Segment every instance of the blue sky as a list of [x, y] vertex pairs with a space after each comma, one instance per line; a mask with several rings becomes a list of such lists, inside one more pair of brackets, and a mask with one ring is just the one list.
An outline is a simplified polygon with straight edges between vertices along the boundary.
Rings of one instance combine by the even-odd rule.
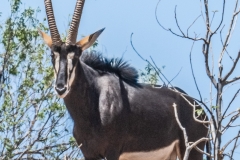
[[[155, 18], [155, 8], [158, 0], [145, 1], [141, 0], [122, 0], [118, 1], [108, 0], [86, 0], [78, 35], [78, 40], [83, 35], [88, 35], [102, 28], [107, 27], [99, 38], [99, 46], [98, 50], [102, 51], [105, 56], [110, 57], [121, 57], [124, 53], [124, 59], [138, 69], [142, 69], [146, 66], [145, 62], [141, 60], [133, 50], [130, 43], [130, 36], [133, 32], [133, 42], [135, 47], [143, 57], [147, 58], [151, 55], [159, 67], [166, 66], [163, 72], [168, 79], [171, 79], [182, 69], [179, 75], [172, 83], [186, 91], [191, 96], [198, 98], [198, 94], [192, 76], [189, 61], [189, 55], [192, 44], [190, 40], [183, 39], [175, 36], [170, 33], [163, 30], [158, 24]], [[180, 26], [186, 32], [189, 26], [201, 13], [201, 5], [200, 1], [194, 0], [171, 0], [173, 1], [162, 0], [158, 8], [157, 15], [162, 24], [167, 28], [172, 28], [175, 32], [180, 33], [176, 26], [174, 16], [174, 9], [177, 4], [177, 15]], [[193, 65], [197, 80], [199, 86], [204, 99], [209, 100], [210, 90], [210, 82], [205, 73], [204, 62], [204, 58], [201, 51], [202, 43], [199, 42], [194, 45], [192, 56]], [[60, 0], [52, 0], [57, 24], [60, 34], [68, 30], [67, 25], [68, 21], [74, 10], [76, 0], [58, 1]], [[222, 1], [209, 1], [209, 9], [212, 17], [213, 11], [217, 11], [211, 27], [215, 28], [219, 22], [222, 9]], [[240, 28], [238, 23], [234, 31], [228, 51], [234, 58], [239, 50], [239, 38]], [[214, 70], [217, 76], [218, 59], [221, 49], [220, 37], [219, 32], [213, 39], [212, 48], [212, 53], [214, 56]], [[201, 37], [204, 37], [206, 28], [202, 17], [201, 16], [188, 32], [192, 37], [195, 33]], [[41, 21], [45, 17], [44, 0], [23, 0], [23, 3], [26, 8], [30, 6], [34, 8], [40, 7], [42, 11], [38, 16]], [[235, 1], [231, 0], [226, 2], [226, 11], [224, 24], [226, 24], [223, 30], [223, 38], [226, 36]], [[10, 13], [9, 3], [8, 0], [1, 0], [0, 12], [3, 12], [0, 22], [4, 22], [4, 17], [7, 17]], [[224, 98], [223, 105], [227, 105], [234, 92], [240, 87], [240, 85], [236, 84], [224, 93]], [[226, 55], [224, 58], [224, 73], [229, 70], [232, 63]], [[232, 105], [232, 110], [239, 108], [239, 99]], [[239, 65], [238, 65], [233, 77], [238, 75]], [[236, 156], [240, 157], [240, 152], [238, 148]], [[222, 141], [226, 142], [227, 138]], [[229, 136], [233, 136], [230, 132]]]

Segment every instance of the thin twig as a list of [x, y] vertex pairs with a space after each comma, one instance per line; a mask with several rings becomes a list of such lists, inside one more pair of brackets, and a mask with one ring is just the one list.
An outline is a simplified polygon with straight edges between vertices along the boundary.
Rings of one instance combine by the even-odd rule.
[[194, 81], [196, 87], [199, 95], [200, 97], [200, 101], [202, 101], [202, 98], [201, 93], [198, 86], [195, 76], [193, 69], [192, 62], [192, 52], [195, 42], [194, 40], [193, 43], [191, 47], [189, 58], [190, 58], [190, 63], [192, 74]]
[[[147, 62], [155, 71], [160, 79], [160, 81], [161, 79], [163, 83], [165, 86], [165, 83], [162, 79], [159, 74], [160, 73], [165, 79], [166, 80], [169, 82], [168, 80], [164, 75], [159, 69], [158, 67], [155, 67], [156, 65], [155, 66], [151, 64], [152, 63], [148, 60], [143, 58], [135, 48], [133, 44], [132, 38], [133, 36], [133, 32], [130, 37], [130, 42], [132, 47], [135, 52], [142, 60]], [[155, 65], [154, 61], [153, 62]]]
[[225, 118], [226, 118], [225, 114], [226, 114], [232, 103], [238, 95], [240, 91], [240, 89], [238, 89], [237, 92], [236, 92], [228, 105], [228, 106], [224, 112], [222, 116], [222, 120], [221, 121]]
[[175, 21], [179, 30], [182, 34], [185, 38], [186, 37], [184, 33], [181, 29], [178, 22], [176, 10], [177, 10], [177, 4], [175, 7]]
[[[222, 14], [220, 23], [219, 24], [215, 31], [211, 34], [214, 35], [218, 30], [222, 24], [224, 18], [225, 10], [225, 0], [223, 0]], [[206, 0], [204, 0], [205, 1], [206, 3]], [[207, 2], [207, 3], [208, 3], [209, 2]]]
[[[175, 118], [179, 126], [182, 131], [184, 136], [185, 144], [186, 148], [183, 160], [188, 160], [189, 155], [192, 149], [194, 148], [200, 143], [204, 141], [208, 141], [211, 139], [207, 138], [202, 138], [194, 142], [189, 142], [188, 140], [188, 136], [186, 130], [182, 125], [178, 117], [177, 106], [174, 102], [173, 105], [174, 110]], [[202, 153], [204, 152], [204, 154], [211, 156], [210, 157], [212, 156], [208, 154], [203, 151], [198, 148], [197, 151], [200, 151], [198, 152]]]
[[240, 76], [236, 77], [233, 78], [233, 79], [226, 81], [225, 81], [224, 85], [226, 85], [234, 82], [239, 80], [240, 78]]
[[[237, 20], [237, 15], [239, 14], [240, 10], [237, 12], [236, 11], [238, 3], [237, 1], [236, 3], [233, 16], [232, 17], [229, 29], [224, 43], [223, 46], [222, 50], [220, 54], [219, 63], [220, 65], [222, 62], [223, 56], [225, 51], [228, 46], [232, 33], [235, 27], [235, 22], [236, 24], [235, 17]], [[224, 9], [225, 7], [225, 0], [224, 1]], [[223, 9], [223, 13], [224, 15], [224, 11]], [[222, 19], [223, 21], [223, 16]]]
[[170, 80], [167, 86], [179, 75], [182, 70], [182, 67], [181, 67], [177, 74]]
[[187, 31], [187, 35], [188, 37], [189, 30], [195, 23], [199, 18], [200, 17], [202, 16], [200, 14], [192, 23], [188, 28]]
[[239, 118], [240, 114], [240, 113], [236, 113], [238, 114], [232, 116], [230, 120], [226, 126], [221, 132], [224, 133], [234, 121], [238, 118]]
[[232, 159], [233, 156], [236, 148], [237, 148], [237, 144], [240, 134], [240, 130], [238, 133], [238, 137], [236, 139], [232, 150], [230, 159]]
[[[155, 72], [157, 72], [158, 76], [159, 74], [159, 73], [163, 76], [168, 83], [169, 83], [169, 81], [161, 71], [156, 64], [152, 57], [150, 55], [150, 58], [154, 66]], [[159, 79], [160, 77], [161, 79], [164, 83], [165, 86], [165, 83], [159, 75]]]
[[233, 64], [233, 65], [230, 70], [224, 77], [222, 80], [223, 84], [227, 79], [233, 72], [239, 60], [240, 56], [240, 51], [239, 51], [236, 59]]
[[162, 0], [159, 0], [155, 8], [155, 18], [160, 27], [166, 31], [168, 31], [168, 29], [167, 29], [162, 25], [161, 24], [159, 20], [158, 19], [157, 13], [158, 7], [161, 1]]
[[230, 144], [236, 139], [238, 139], [240, 136], [239, 132], [238, 131], [238, 135], [229, 141], [222, 147], [221, 151], [223, 152], [228, 146]]
[[215, 13], [218, 11], [212, 11], [214, 12], [213, 15], [210, 25], [211, 27], [214, 17], [215, 17]]
[[175, 15], [175, 19], [177, 23], [178, 27], [182, 34], [183, 35], [180, 35], [174, 32], [169, 28], [170, 29], [166, 29], [160, 22], [157, 16], [157, 10], [161, 0], [159, 0], [156, 6], [155, 11], [155, 18], [159, 26], [166, 31], [168, 31], [172, 33], [173, 35], [183, 38], [195, 41], [204, 41], [205, 43], [209, 43], [203, 38], [193, 38], [185, 35], [184, 33], [179, 26], [177, 21], [176, 12]]
[[[220, 31], [220, 38], [222, 45], [223, 46], [224, 46], [222, 36], [222, 30], [224, 29], [225, 25], [223, 25], [222, 29]], [[225, 50], [230, 59], [234, 62], [234, 60], [230, 55], [228, 52], [227, 47]]]

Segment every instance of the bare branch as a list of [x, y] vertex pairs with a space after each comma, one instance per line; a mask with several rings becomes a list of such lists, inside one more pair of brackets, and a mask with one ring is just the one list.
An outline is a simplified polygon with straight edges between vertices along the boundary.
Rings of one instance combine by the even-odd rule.
[[210, 154], [203, 151], [196, 146], [194, 146], [195, 149], [202, 154], [204, 154], [208, 156], [209, 157], [213, 158], [214, 157]]
[[206, 72], [208, 76], [215, 88], [217, 88], [217, 83], [209, 68], [208, 59], [208, 52], [205, 52], [204, 57], [205, 55], [205, 66]]
[[188, 137], [186, 131], [186, 130], [182, 125], [178, 117], [178, 114], [176, 106], [177, 108], [177, 106], [174, 102], [173, 105], [175, 116], [175, 118], [181, 130], [183, 131], [185, 142], [186, 147], [188, 147]]
[[214, 12], [213, 15], [210, 25], [211, 27], [214, 17], [215, 17], [215, 13], [218, 11], [212, 11]]
[[152, 65], [150, 61], [146, 59], [143, 58], [135, 48], [133, 44], [132, 38], [133, 36], [133, 32], [130, 37], [130, 42], [132, 47], [135, 52], [142, 60], [146, 62], [153, 68], [154, 68], [155, 71], [160, 79], [160, 81], [161, 79], [163, 83], [165, 86], [165, 83], [160, 76], [159, 73], [164, 77], [167, 82], [170, 82], [168, 80], [157, 66], [156, 66], [154, 61], [153, 60], [154, 65]]
[[240, 124], [238, 125], [229, 125], [229, 128], [239, 127], [240, 125]]
[[[220, 56], [219, 63], [220, 64], [222, 63], [222, 59], [225, 51], [229, 43], [231, 35], [232, 35], [232, 31], [234, 30], [236, 21], [235, 22], [235, 18], [237, 18], [238, 13], [239, 15], [240, 10], [236, 12], [237, 7], [238, 3], [238, 1], [236, 1], [236, 3], [233, 16], [232, 17], [229, 29], [224, 43], [223, 46]], [[223, 9], [226, 7], [225, 6], [225, 0], [224, 0], [224, 4], [222, 5], [224, 5]], [[222, 14], [222, 19], [221, 24], [223, 20], [223, 16]], [[223, 10], [223, 14], [224, 14], [224, 10]]]
[[[222, 34], [222, 30], [224, 29], [225, 25], [223, 25], [222, 29], [220, 31], [220, 39], [223, 47], [224, 43], [223, 45]], [[234, 60], [230, 55], [227, 50], [227, 47], [225, 50], [230, 59], [234, 62]]]
[[212, 35], [216, 33], [222, 24], [225, 12], [225, 0], [223, 0], [223, 4], [222, 13], [221, 20], [218, 26], [214, 32], [213, 31]]
[[158, 21], [157, 13], [158, 7], [161, 1], [162, 0], [159, 0], [155, 8], [155, 18], [160, 27], [166, 31], [168, 31], [168, 29], [167, 29], [163, 26], [161, 24], [159, 20]]
[[194, 40], [190, 51], [190, 56], [189, 54], [191, 68], [192, 74], [194, 81], [196, 87], [199, 95], [200, 97], [200, 101], [202, 101], [202, 98], [201, 93], [199, 89], [198, 85], [196, 81], [195, 75], [193, 70], [192, 61], [192, 51], [195, 43]]
[[236, 92], [228, 105], [228, 106], [224, 112], [222, 116], [222, 120], [221, 121], [225, 118], [226, 118], [225, 114], [226, 114], [232, 103], [238, 95], [240, 91], [240, 89], [238, 89], [237, 92]]
[[233, 64], [232, 68], [230, 70], [224, 77], [222, 80], [223, 84], [227, 79], [230, 75], [231, 75], [235, 68], [239, 60], [240, 56], [240, 51], [239, 51], [236, 59]]
[[[210, 122], [211, 125], [212, 123], [215, 129], [217, 128], [217, 124], [215, 118], [213, 114], [213, 112], [211, 112], [207, 105], [203, 102], [195, 98], [183, 93], [178, 91], [178, 90], [173, 87], [174, 88], [168, 88], [171, 89], [175, 92], [179, 93], [192, 107], [195, 107], [194, 104], [193, 104], [186, 99], [186, 97], [191, 98], [196, 101], [200, 103], [201, 103], [211, 116], [211, 118], [213, 122]], [[207, 121], [206, 123], [208, 123]]]
[[181, 95], [185, 100], [185, 101], [189, 103], [189, 106], [190, 104], [193, 108], [193, 117], [195, 121], [203, 124], [209, 124], [212, 122], [208, 121], [202, 121], [197, 119], [195, 115], [196, 111], [196, 107], [195, 100], [193, 105], [186, 97], [181, 94]]
[[232, 80], [226, 81], [225, 81], [224, 85], [226, 85], [234, 82], [240, 79], [240, 76], [233, 78]]
[[222, 133], [226, 131], [233, 122], [238, 118], [239, 118], [240, 114], [240, 112], [238, 113], [237, 114], [232, 116], [230, 120], [224, 129], [221, 131]]
[[[176, 15], [176, 7], [175, 10], [175, 19], [178, 27], [182, 34], [183, 35], [180, 35], [174, 32], [169, 28], [170, 29], [166, 29], [160, 22], [157, 16], [157, 10], [159, 5], [161, 1], [162, 0], [159, 0], [156, 6], [155, 11], [155, 18], [159, 26], [166, 31], [168, 31], [172, 33], [173, 35], [183, 38], [195, 41], [199, 41], [201, 40], [205, 42], [205, 43], [209, 43], [203, 38], [193, 38], [185, 35], [184, 33], [180, 28], [178, 24], [177, 18]], [[196, 19], [189, 27], [190, 29], [191, 27], [195, 22], [198, 18], [196, 18]]]
[[167, 86], [179, 75], [182, 70], [182, 67], [181, 67], [177, 74], [170, 80]]
[[174, 35], [178, 37], [191, 40], [196, 41], [200, 41], [201, 40], [205, 42], [205, 43], [209, 43], [203, 38], [194, 38], [183, 35], [180, 35], [174, 32], [169, 28], [168, 31], [169, 31]]
[[240, 112], [239, 109], [235, 111], [234, 111], [223, 117], [224, 118], [228, 117], [235, 113]]
[[195, 23], [199, 18], [200, 17], [202, 16], [200, 14], [192, 23], [188, 28], [187, 31], [187, 35], [188, 37], [189, 30]]
[[[155, 63], [156, 62], [152, 59], [151, 55], [150, 58], [154, 66], [154, 69], [160, 79], [163, 83], [165, 86], [165, 82], [164, 81], [159, 74], [159, 73], [163, 75], [164, 78], [168, 81], [168, 80], [158, 67]], [[151, 66], [153, 65], [151, 64], [150, 64]]]
[[239, 138], [240, 136], [239, 132], [238, 131], [238, 135], [229, 141], [222, 147], [221, 151], [224, 152], [224, 151], [228, 146], [230, 144], [235, 140]]
[[28, 152], [30, 151], [28, 150], [32, 149], [32, 147], [38, 140], [39, 142], [43, 129], [44, 131], [44, 128], [48, 122], [51, 117], [52, 114], [50, 113], [48, 116], [48, 117], [44, 124], [39, 131], [37, 136], [33, 142], [30, 142], [32, 143], [28, 146], [30, 147], [28, 147], [23, 151], [19, 157], [20, 160], [24, 155], [25, 154]]
[[[186, 130], [182, 125], [178, 117], [178, 114], [176, 106], [177, 106], [174, 102], [173, 105], [175, 116], [175, 118], [180, 128], [183, 132], [185, 143], [186, 148], [183, 160], [188, 160], [189, 155], [192, 149], [196, 147], [197, 147], [198, 144], [205, 141], [209, 141], [211, 139], [207, 138], [202, 138], [198, 140], [195, 142], [188, 142], [188, 138]], [[198, 148], [197, 151], [201, 152], [199, 153], [203, 153], [205, 154], [210, 156], [210, 157], [212, 156], [207, 153], [204, 153], [204, 151], [203, 151]]]
[[206, 26], [206, 21], [204, 17], [202, 6], [202, 2], [201, 1], [203, 0], [200, 0], [200, 5], [201, 17], [202, 17], [205, 24]]
[[28, 151], [24, 152], [17, 152], [13, 154], [17, 155], [22, 154], [20, 155], [25, 154], [29, 154], [40, 153], [41, 151], [48, 150], [59, 147], [60, 146], [66, 146], [71, 144], [69, 143], [60, 143], [62, 144], [51, 145], [53, 146], [49, 145], [45, 146], [42, 148], [35, 150]]
[[207, 30], [210, 31], [209, 17], [208, 5], [208, 1], [206, 0], [204, 0], [205, 11], [206, 21]]
[[232, 159], [232, 158], [234, 154], [234, 152], [237, 147], [237, 142], [240, 136], [240, 130], [238, 133], [238, 136], [235, 140], [235, 142], [232, 150], [230, 159]]
[[181, 29], [178, 22], [177, 17], [176, 11], [177, 7], [177, 4], [175, 7], [175, 19], [177, 26], [179, 30], [182, 34], [185, 38], [186, 37], [184, 33]]
[[211, 32], [210, 28], [209, 19], [208, 2], [207, 0], [204, 0], [205, 11], [206, 21], [206, 37], [205, 35], [206, 42], [203, 44], [202, 51], [204, 55], [205, 59], [205, 66], [206, 72], [208, 76], [213, 84], [216, 89], [217, 87], [217, 83], [209, 68], [208, 55], [209, 57], [209, 50], [211, 39], [213, 35]]

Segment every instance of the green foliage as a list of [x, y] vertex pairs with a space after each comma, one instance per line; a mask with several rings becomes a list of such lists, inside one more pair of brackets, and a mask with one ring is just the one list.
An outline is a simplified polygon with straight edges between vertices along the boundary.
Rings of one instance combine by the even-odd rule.
[[[24, 10], [21, 4], [21, 0], [10, 0], [11, 10], [11, 14], [0, 27], [0, 32], [1, 36], [0, 43], [4, 46], [0, 50], [0, 65], [1, 63], [0, 85], [0, 159], [21, 159], [25, 158], [50, 159], [58, 159], [63, 157], [65, 153], [74, 152], [77, 147], [68, 130], [65, 125], [68, 118], [66, 114], [66, 109], [62, 102], [55, 96], [53, 88], [53, 73], [52, 66], [50, 62], [50, 56], [45, 53], [47, 49], [38, 35], [37, 27], [47, 32], [47, 28], [44, 24], [44, 19], [42, 23], [36, 18], [41, 9], [26, 8]], [[75, 156], [79, 158], [79, 150], [77, 150]]]
[[92, 47], [93, 49], [97, 47], [98, 45], [98, 40], [97, 40], [93, 43]]
[[198, 116], [199, 116], [204, 113], [204, 110], [202, 109], [196, 109], [195, 111], [197, 115]]
[[216, 109], [220, 107], [216, 106], [212, 106], [211, 108], [215, 110]]
[[145, 67], [145, 71], [141, 71], [140, 69], [140, 80], [145, 83], [147, 83], [153, 85], [157, 84], [158, 80], [158, 74], [153, 67], [149, 64]]

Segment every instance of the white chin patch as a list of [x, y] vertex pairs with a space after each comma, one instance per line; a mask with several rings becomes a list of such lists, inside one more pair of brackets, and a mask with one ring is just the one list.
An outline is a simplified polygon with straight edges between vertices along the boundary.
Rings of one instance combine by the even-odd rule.
[[59, 98], [65, 98], [68, 93], [69, 93], [70, 89], [71, 88], [67, 88], [67, 89], [64, 94], [60, 95], [56, 92], [58, 91], [55, 91], [57, 94]]

